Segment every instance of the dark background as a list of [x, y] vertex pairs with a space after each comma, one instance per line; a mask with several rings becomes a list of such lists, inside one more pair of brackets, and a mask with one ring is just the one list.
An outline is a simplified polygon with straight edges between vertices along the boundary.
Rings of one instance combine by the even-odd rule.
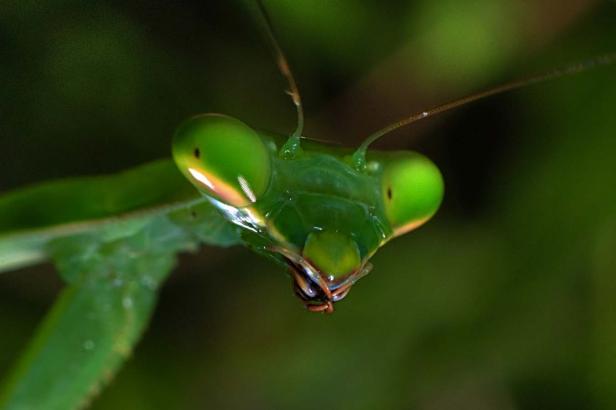
[[[244, 409], [303, 408], [372, 409], [616, 409], [616, 68], [612, 66], [482, 101], [394, 133], [376, 145], [385, 149], [416, 149], [430, 156], [445, 174], [446, 196], [442, 209], [430, 224], [389, 244], [374, 257], [374, 271], [358, 283], [333, 316], [309, 315], [294, 297], [284, 271], [243, 248], [205, 248], [195, 255], [184, 255], [164, 288], [150, 327], [133, 357], [92, 408], [170, 409], [223, 408]], [[0, 192], [52, 178], [112, 172], [169, 155], [170, 136], [182, 120], [199, 112], [221, 112], [237, 117], [254, 127], [288, 134], [294, 127], [294, 113], [268, 49], [245, 6], [241, 1], [216, 2], [8, 0], [0, 2]], [[455, 1], [268, 0], [267, 4], [302, 91], [307, 115], [306, 136], [356, 145], [373, 131], [402, 116], [513, 79], [616, 50], [616, 2], [579, 0], [550, 1], [494, 0]], [[0, 275], [0, 374], [5, 374], [62, 286], [51, 265]]]

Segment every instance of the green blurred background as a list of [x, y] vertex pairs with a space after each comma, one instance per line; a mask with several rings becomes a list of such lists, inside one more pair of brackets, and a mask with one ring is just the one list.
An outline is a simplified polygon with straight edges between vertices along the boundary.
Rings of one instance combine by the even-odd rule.
[[[445, 205], [432, 222], [415, 232], [392, 242], [373, 257], [374, 271], [357, 284], [331, 317], [307, 313], [293, 295], [283, 270], [245, 249], [203, 248], [198, 254], [181, 256], [178, 267], [163, 289], [150, 327], [129, 363], [94, 404], [93, 409], [318, 409], [616, 409], [616, 68], [609, 67], [476, 103], [393, 134], [376, 145], [385, 149], [415, 149], [428, 154], [442, 169], [446, 183]], [[0, 192], [47, 179], [115, 171], [168, 155], [170, 137], [181, 120], [200, 112], [222, 112], [240, 118], [255, 127], [287, 134], [294, 126], [294, 113], [274, 63], [242, 1], [219, 2], [4, 0], [0, 4]], [[306, 135], [356, 146], [366, 135], [398, 117], [509, 80], [616, 49], [616, 2], [577, 0], [368, 1], [354, 0], [268, 0], [267, 4], [302, 91], [308, 113]], [[0, 375], [6, 373], [62, 285], [51, 265], [0, 275]]]

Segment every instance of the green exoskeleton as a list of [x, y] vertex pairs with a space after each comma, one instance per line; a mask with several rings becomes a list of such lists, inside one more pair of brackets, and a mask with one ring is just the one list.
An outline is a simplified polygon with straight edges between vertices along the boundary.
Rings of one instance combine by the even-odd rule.
[[337, 149], [301, 139], [303, 128], [303, 111], [300, 95], [287, 61], [274, 36], [269, 19], [261, 3], [257, 2], [264, 30], [273, 48], [281, 72], [288, 80], [291, 96], [298, 113], [297, 130], [287, 139], [259, 133], [239, 120], [219, 114], [205, 114], [190, 119], [177, 130], [173, 142], [173, 157], [182, 173], [227, 219], [241, 228], [244, 242], [258, 252], [263, 253], [287, 266], [294, 281], [294, 291], [311, 311], [334, 312], [333, 304], [346, 296], [353, 284], [371, 270], [370, 257], [389, 240], [419, 227], [435, 214], [443, 197], [443, 180], [438, 169], [429, 159], [415, 152], [372, 152], [366, 155], [366, 145], [357, 150]]
[[342, 299], [356, 281], [371, 270], [369, 258], [391, 238], [408, 232], [426, 222], [437, 210], [443, 195], [443, 181], [437, 167], [422, 155], [411, 152], [370, 152], [359, 166], [354, 163], [353, 151], [330, 148], [304, 140], [289, 153], [283, 139], [260, 134], [238, 120], [218, 114], [206, 114], [190, 119], [178, 129], [173, 142], [173, 156], [182, 173], [231, 221], [242, 228], [244, 241], [259, 252], [267, 254], [287, 265], [294, 280], [294, 291], [312, 311], [333, 311], [333, 303]]

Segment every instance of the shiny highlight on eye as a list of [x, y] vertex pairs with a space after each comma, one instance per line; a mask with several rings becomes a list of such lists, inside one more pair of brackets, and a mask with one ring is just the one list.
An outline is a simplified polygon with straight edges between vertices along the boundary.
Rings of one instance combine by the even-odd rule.
[[219, 197], [227, 203], [236, 206], [242, 206], [245, 200], [244, 197], [231, 186], [220, 179], [212, 175], [208, 176], [204, 173], [193, 168], [188, 168], [188, 171], [194, 179], [202, 184], [213, 194]]
[[202, 183], [207, 186], [210, 190], [214, 191], [215, 189], [213, 184], [212, 183], [205, 175], [198, 171], [192, 168], [189, 168], [188, 170], [191, 176], [196, 180]]

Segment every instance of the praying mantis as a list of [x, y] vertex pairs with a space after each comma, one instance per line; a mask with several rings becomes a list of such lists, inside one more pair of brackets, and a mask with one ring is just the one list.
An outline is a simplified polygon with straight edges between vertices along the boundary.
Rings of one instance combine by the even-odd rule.
[[[190, 119], [179, 127], [173, 139], [173, 160], [162, 160], [115, 175], [53, 182], [7, 194], [0, 198], [0, 270], [8, 270], [52, 259], [68, 286], [43, 325], [35, 341], [6, 386], [0, 403], [7, 408], [27, 407], [31, 400], [47, 400], [49, 408], [70, 408], [82, 405], [99, 390], [129, 353], [145, 327], [159, 287], [173, 267], [176, 253], [193, 249], [201, 242], [221, 246], [242, 243], [287, 268], [293, 281], [295, 293], [310, 311], [332, 313], [335, 304], [346, 296], [355, 282], [371, 270], [370, 257], [390, 240], [418, 228], [436, 213], [444, 193], [443, 179], [436, 165], [417, 152], [383, 152], [368, 150], [370, 144], [391, 131], [474, 100], [615, 61], [614, 54], [509, 84], [409, 116], [372, 134], [357, 150], [332, 147], [303, 138], [303, 108], [298, 88], [287, 61], [276, 40], [263, 6], [257, 2], [260, 18], [297, 111], [297, 128], [291, 135], [283, 137], [260, 132], [238, 120], [219, 114], [205, 114]], [[49, 383], [59, 367], [63, 369], [63, 383]]]

